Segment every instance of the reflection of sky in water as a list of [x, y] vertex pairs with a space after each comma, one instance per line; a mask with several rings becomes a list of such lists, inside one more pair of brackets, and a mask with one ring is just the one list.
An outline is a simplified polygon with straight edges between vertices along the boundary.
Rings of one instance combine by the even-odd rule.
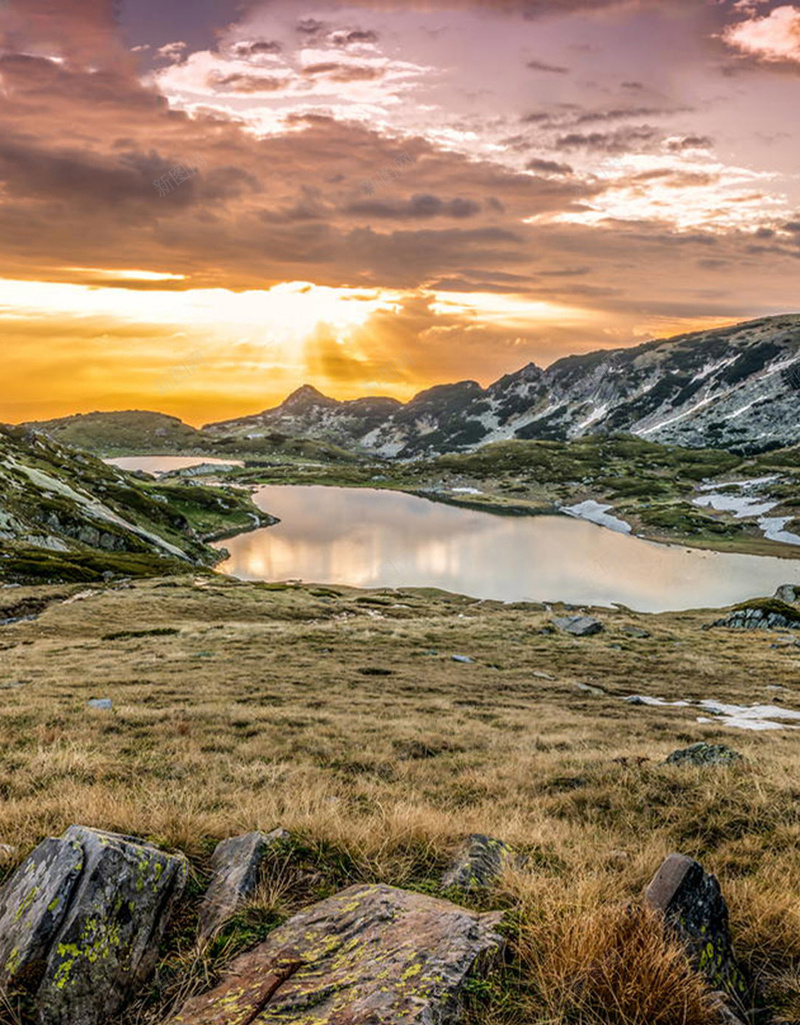
[[430, 586], [483, 598], [507, 600], [546, 600], [601, 604], [621, 603], [642, 611], [721, 606], [757, 595], [771, 595], [780, 583], [800, 582], [800, 562], [714, 553], [653, 544], [568, 517], [505, 517], [452, 507], [396, 492], [325, 487], [271, 486], [259, 488], [254, 497], [260, 508], [281, 518], [281, 524], [220, 542], [232, 555], [219, 569], [244, 579], [265, 580], [293, 579], [365, 587]]

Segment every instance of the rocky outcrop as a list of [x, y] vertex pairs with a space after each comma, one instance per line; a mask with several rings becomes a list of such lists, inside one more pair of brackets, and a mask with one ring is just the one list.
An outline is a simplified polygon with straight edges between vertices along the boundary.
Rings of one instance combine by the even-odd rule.
[[729, 765], [742, 761], [742, 757], [739, 753], [723, 744], [709, 744], [705, 742], [699, 742], [688, 747], [674, 751], [665, 760], [664, 764], [703, 766], [714, 765]]
[[604, 629], [603, 625], [595, 618], [588, 616], [573, 616], [554, 619], [555, 624], [561, 631], [569, 633], [575, 636], [590, 636], [602, 632]]
[[486, 888], [492, 885], [501, 874], [505, 867], [515, 861], [514, 849], [504, 841], [482, 834], [472, 834], [466, 840], [458, 852], [452, 865], [443, 875], [442, 884], [443, 888], [456, 887], [466, 890], [474, 890]]
[[786, 603], [792, 603], [800, 601], [800, 586], [790, 584], [786, 584], [778, 587], [775, 593], [774, 597], [779, 600]]
[[285, 829], [277, 829], [268, 834], [258, 831], [224, 840], [216, 847], [211, 860], [212, 880], [202, 902], [199, 914], [199, 934], [203, 940], [211, 939], [234, 913], [241, 903], [251, 897], [257, 886], [261, 865], [268, 853], [290, 838], [290, 834]]
[[748, 1022], [758, 1020], [760, 1003], [757, 993], [736, 961], [728, 921], [728, 910], [716, 877], [705, 872], [699, 863], [681, 854], [671, 854], [662, 864], [645, 891], [645, 900], [653, 908], [663, 913], [667, 926], [684, 945], [695, 968], [705, 976], [711, 989], [725, 995], [730, 1011]]
[[739, 606], [726, 616], [712, 623], [713, 627], [725, 627], [739, 629], [761, 629], [765, 630], [786, 629], [800, 629], [800, 613], [791, 606], [777, 599], [773, 599], [754, 604]]
[[449, 1025], [457, 1019], [466, 979], [498, 955], [503, 941], [496, 931], [501, 915], [475, 913], [445, 901], [383, 885], [356, 885], [301, 912], [273, 932], [267, 941], [235, 960], [220, 985], [208, 993], [190, 1000], [171, 1025], [221, 1025], [225, 1023], [313, 1021], [315, 1025]]
[[0, 928], [3, 972], [9, 984], [32, 993], [41, 1025], [97, 1025], [108, 1020], [123, 1006], [133, 990], [147, 978], [157, 959], [159, 940], [187, 878], [187, 864], [183, 856], [169, 854], [136, 839], [72, 825], [60, 839], [45, 839], [0, 891]]

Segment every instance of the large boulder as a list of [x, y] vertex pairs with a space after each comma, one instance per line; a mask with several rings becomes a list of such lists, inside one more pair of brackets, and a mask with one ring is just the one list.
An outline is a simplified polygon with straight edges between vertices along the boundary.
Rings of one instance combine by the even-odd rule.
[[251, 897], [257, 887], [261, 865], [269, 851], [288, 839], [290, 834], [285, 829], [277, 829], [268, 834], [258, 831], [224, 840], [215, 849], [211, 859], [212, 879], [201, 906], [199, 914], [199, 935], [206, 940], [211, 939], [236, 911], [241, 903]]
[[791, 584], [785, 584], [778, 587], [775, 593], [774, 597], [785, 603], [793, 603], [800, 600], [800, 586]]
[[41, 843], [15, 872], [0, 891], [0, 992], [14, 986], [35, 987], [44, 974], [49, 949], [63, 919], [75, 885], [83, 868], [84, 856], [82, 845], [75, 840], [48, 838]]
[[41, 1025], [97, 1025], [113, 1017], [136, 987], [145, 982], [158, 956], [158, 945], [170, 913], [185, 884], [188, 864], [182, 856], [168, 854], [135, 838], [72, 826], [58, 839], [48, 838], [37, 848], [0, 891], [0, 984], [32, 993]]
[[728, 910], [716, 877], [707, 873], [697, 861], [680, 854], [671, 854], [664, 861], [646, 889], [645, 901], [663, 914], [668, 928], [684, 945], [694, 967], [705, 976], [711, 989], [725, 995], [731, 1013], [748, 1021], [758, 1021], [760, 1004], [758, 994], [736, 961], [728, 921]]
[[97, 1025], [117, 1013], [135, 988], [146, 980], [157, 960], [159, 942], [174, 904], [182, 892], [189, 870], [184, 856], [169, 854], [134, 837], [122, 836], [72, 825], [62, 837], [80, 844], [84, 854], [84, 867], [55, 940], [51, 946], [44, 977], [35, 997], [41, 1020], [48, 1025]]
[[449, 1025], [457, 1020], [465, 983], [471, 974], [499, 955], [503, 942], [496, 930], [501, 914], [478, 914], [442, 900], [382, 885], [356, 885], [301, 912], [271, 934], [268, 940], [235, 960], [220, 985], [206, 994], [190, 999], [171, 1025], [237, 1025], [248, 1022], [268, 1023], [312, 1021], [317, 1025]]
[[514, 849], [503, 841], [483, 834], [473, 834], [468, 837], [459, 850], [453, 863], [442, 877], [442, 887], [457, 887], [467, 890], [487, 888], [497, 879], [507, 865], [514, 862]]
[[602, 632], [604, 628], [601, 622], [593, 617], [587, 616], [572, 616], [558, 618], [554, 620], [555, 624], [561, 631], [569, 633], [575, 636], [590, 636]]

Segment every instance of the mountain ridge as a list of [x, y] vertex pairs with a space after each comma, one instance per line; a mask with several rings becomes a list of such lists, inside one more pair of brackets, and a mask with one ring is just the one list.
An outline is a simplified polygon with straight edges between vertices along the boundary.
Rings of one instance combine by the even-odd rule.
[[567, 440], [590, 433], [627, 432], [651, 440], [690, 447], [708, 446], [755, 452], [794, 443], [800, 436], [800, 314], [787, 314], [665, 339], [653, 339], [631, 348], [602, 349], [564, 357], [543, 370], [533, 362], [485, 387], [470, 379], [426, 388], [406, 403], [378, 396], [345, 401], [332, 399], [306, 384], [277, 406], [247, 417], [204, 425], [202, 432], [213, 437], [259, 438], [259, 430], [296, 433], [386, 457], [411, 458], [472, 449], [498, 440]]

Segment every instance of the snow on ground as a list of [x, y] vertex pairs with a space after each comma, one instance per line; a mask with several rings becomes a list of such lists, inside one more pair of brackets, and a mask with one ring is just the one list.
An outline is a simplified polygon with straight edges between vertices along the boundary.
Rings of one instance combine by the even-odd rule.
[[574, 517], [583, 519], [596, 524], [621, 533], [631, 533], [632, 529], [628, 523], [610, 514], [606, 511], [614, 507], [610, 505], [603, 505], [593, 500], [588, 500], [572, 506], [561, 508], [561, 512]]
[[[697, 717], [697, 723], [721, 725], [743, 730], [758, 731], [781, 729], [798, 729], [800, 726], [788, 725], [786, 721], [800, 721], [800, 711], [769, 705], [742, 706], [722, 703], [709, 699], [703, 699], [697, 703], [698, 707], [707, 711], [712, 717]], [[644, 705], [655, 707], [691, 707], [694, 702], [684, 700], [670, 701], [660, 698], [641, 695], [632, 695], [622, 699], [631, 704]]]
[[[783, 529], [793, 517], [770, 517], [765, 515], [780, 504], [778, 500], [766, 498], [758, 494], [758, 489], [763, 485], [778, 479], [778, 474], [754, 479], [701, 485], [699, 489], [703, 494], [693, 499], [693, 505], [734, 513], [737, 519], [748, 518], [755, 518], [766, 539], [794, 545], [800, 545], [800, 537]], [[736, 487], [740, 489], [740, 494], [715, 489]]]

